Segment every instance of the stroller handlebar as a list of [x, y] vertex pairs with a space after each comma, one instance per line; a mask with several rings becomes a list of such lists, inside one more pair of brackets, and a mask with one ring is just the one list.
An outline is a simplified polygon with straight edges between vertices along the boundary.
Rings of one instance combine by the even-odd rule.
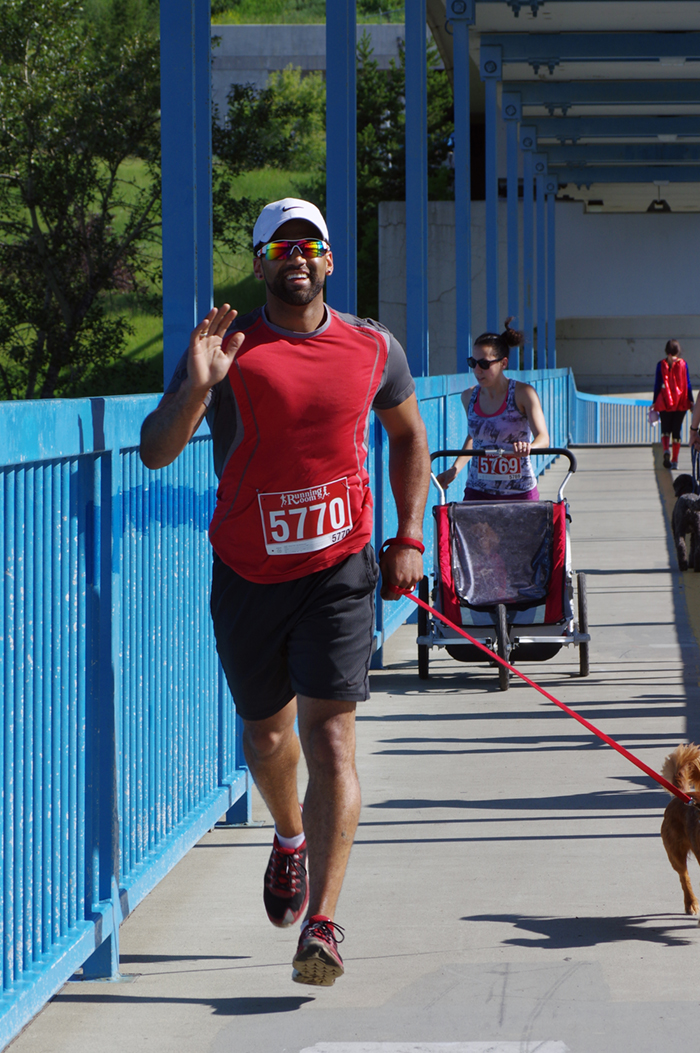
[[[549, 447], [531, 449], [530, 456], [547, 455], [551, 454], [564, 456], [568, 459], [569, 465], [567, 472], [559, 488], [556, 501], [561, 501], [563, 497], [563, 490], [571, 475], [577, 471], [577, 461], [575, 455], [569, 450], [565, 448]], [[481, 454], [506, 455], [512, 451], [499, 447], [483, 447], [477, 450], [453, 449], [443, 449], [430, 454], [431, 465], [435, 459], [442, 457], [458, 457], [462, 456], [469, 457]], [[431, 471], [431, 477], [440, 492], [440, 504], [445, 502], [445, 491], [436, 478], [435, 474]]]
[[[443, 456], [470, 456], [487, 453], [494, 454], [505, 454], [513, 452], [501, 447], [484, 447], [477, 450], [451, 449], [438, 450], [430, 455], [431, 461]], [[571, 451], [566, 448], [544, 447], [542, 448], [531, 449], [530, 456], [554, 454], [566, 456], [569, 462], [571, 475], [577, 471], [577, 461], [575, 456]]]

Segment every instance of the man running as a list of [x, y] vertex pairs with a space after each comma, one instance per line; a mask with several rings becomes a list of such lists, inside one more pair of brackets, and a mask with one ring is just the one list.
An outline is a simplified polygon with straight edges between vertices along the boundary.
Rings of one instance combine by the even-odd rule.
[[[243, 740], [247, 764], [275, 822], [273, 848], [264, 883], [264, 903], [271, 923], [285, 928], [306, 913], [294, 962], [293, 980], [303, 984], [330, 985], [345, 971], [337, 945], [344, 933], [333, 919], [359, 817], [360, 791], [355, 765], [355, 704], [367, 699], [378, 569], [370, 541], [373, 508], [366, 462], [370, 410], [374, 410], [388, 436], [391, 485], [398, 512], [397, 539], [381, 558], [382, 596], [391, 600], [390, 587], [413, 588], [422, 577], [421, 539], [430, 468], [426, 437], [404, 351], [380, 323], [337, 312], [324, 305], [323, 286], [334, 265], [323, 214], [310, 202], [289, 198], [266, 205], [253, 228], [254, 273], [266, 286], [266, 305], [241, 317], [227, 304], [212, 310], [192, 332], [189, 345], [157, 409], [143, 421], [140, 450], [144, 465], [157, 470], [176, 459], [206, 416], [212, 433], [215, 469], [220, 482], [210, 532], [214, 555], [211, 607], [218, 652], [244, 729]], [[302, 814], [296, 787], [300, 746], [295, 730], [296, 717], [309, 775]]]

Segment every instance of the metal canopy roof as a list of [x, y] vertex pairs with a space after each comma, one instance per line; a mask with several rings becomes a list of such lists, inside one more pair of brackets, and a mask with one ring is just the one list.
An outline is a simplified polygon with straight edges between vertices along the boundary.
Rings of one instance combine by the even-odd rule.
[[[700, 143], [700, 3], [695, 0], [508, 0], [473, 0], [474, 23], [470, 31], [470, 58], [481, 67], [482, 80], [490, 76], [499, 79], [501, 95], [518, 108], [518, 119], [536, 134], [534, 149], [547, 159], [547, 172], [563, 185], [610, 184], [616, 210], [622, 207], [626, 195], [632, 209], [645, 208], [642, 182], [679, 184], [674, 206], [700, 211], [700, 169], [696, 143]], [[448, 19], [455, 0], [444, 0]], [[650, 185], [645, 196], [650, 199], [656, 189]]]

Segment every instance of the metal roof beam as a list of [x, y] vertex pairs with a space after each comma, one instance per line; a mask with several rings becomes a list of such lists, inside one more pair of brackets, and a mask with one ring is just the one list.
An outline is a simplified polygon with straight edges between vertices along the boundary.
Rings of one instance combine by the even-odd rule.
[[700, 166], [636, 166], [620, 167], [611, 165], [574, 168], [565, 168], [549, 167], [548, 176], [558, 179], [560, 186], [567, 183], [583, 186], [599, 183], [700, 183]]
[[537, 128], [537, 138], [555, 138], [561, 141], [576, 141], [582, 138], [661, 137], [667, 137], [669, 142], [678, 136], [700, 136], [700, 114], [680, 116], [591, 116], [558, 118], [546, 117], [526, 117], [527, 123]]
[[646, 32], [542, 33], [482, 34], [481, 45], [502, 48], [502, 62], [507, 63], [529, 63], [536, 72], [544, 65], [551, 71], [561, 62], [630, 62], [635, 61], [658, 62], [661, 58], [700, 61], [700, 32]]
[[550, 164], [575, 166], [597, 164], [640, 164], [700, 162], [700, 144], [670, 144], [666, 143], [634, 144], [609, 144], [593, 143], [585, 145], [556, 146], [539, 144], [538, 149], [545, 153]]
[[550, 82], [504, 81], [504, 90], [520, 93], [523, 106], [541, 106], [552, 112], [560, 108], [564, 114], [571, 107], [577, 105], [681, 105], [700, 104], [700, 80], [679, 80], [663, 81], [659, 80], [633, 81], [556, 81]]

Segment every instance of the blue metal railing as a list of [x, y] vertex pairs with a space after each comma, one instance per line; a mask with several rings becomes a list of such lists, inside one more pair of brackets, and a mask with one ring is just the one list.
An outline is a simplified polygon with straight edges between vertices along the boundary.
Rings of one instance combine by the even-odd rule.
[[[0, 807], [0, 868], [3, 992], [0, 996], [0, 1046], [10, 1040], [78, 967], [89, 977], [109, 976], [118, 970], [118, 925], [222, 813], [239, 820], [249, 819], [249, 785], [236, 728], [237, 718], [218, 665], [209, 618], [210, 550], [206, 531], [214, 505], [215, 485], [208, 432], [196, 437], [173, 465], [154, 473], [142, 467], [137, 449], [140, 424], [159, 397], [134, 397], [0, 404], [0, 553], [4, 576], [0, 591], [3, 797]], [[513, 373], [538, 389], [554, 446], [593, 442], [650, 442], [655, 434], [646, 424], [647, 402], [578, 394], [568, 369]], [[460, 394], [474, 379], [468, 374], [417, 379], [417, 390], [431, 449], [462, 446], [466, 428]], [[375, 545], [396, 532], [384, 433], [376, 421], [370, 437], [369, 468], [375, 500]], [[413, 613], [409, 600], [377, 605], [377, 648]], [[432, 545], [432, 515], [425, 518], [426, 546]]]
[[[649, 444], [659, 440], [659, 425], [653, 426], [648, 423], [649, 399], [630, 399], [608, 396], [591, 395], [577, 391], [572, 377], [570, 384], [570, 421], [571, 441], [575, 444]], [[681, 434], [683, 442], [687, 442], [690, 417], [686, 416]]]
[[0, 592], [3, 784], [0, 867], [3, 992], [0, 998], [0, 1044], [6, 1044], [79, 966], [86, 976], [110, 976], [118, 970], [118, 925], [198, 838], [224, 814], [241, 819], [249, 818], [248, 778], [236, 732], [235, 712], [220, 675], [208, 610], [210, 554], [207, 531], [215, 490], [209, 437], [196, 438], [173, 465], [155, 474], [143, 468], [136, 449], [141, 421], [157, 402], [156, 396], [124, 398], [0, 404], [0, 503], [3, 582]]

